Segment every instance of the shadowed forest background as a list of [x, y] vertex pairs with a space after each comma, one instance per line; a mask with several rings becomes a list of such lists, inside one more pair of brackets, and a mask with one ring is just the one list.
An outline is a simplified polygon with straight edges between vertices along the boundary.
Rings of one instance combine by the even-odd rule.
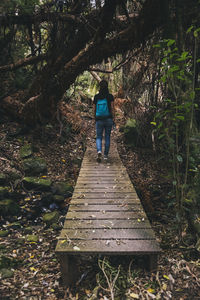
[[98, 89], [100, 79], [108, 79], [110, 92], [115, 96], [116, 128], [111, 138], [117, 142], [119, 153], [139, 196], [163, 251], [158, 262], [158, 272], [150, 274], [145, 269], [145, 263], [140, 258], [120, 259], [106, 258], [105, 270], [111, 281], [118, 275], [113, 289], [114, 299], [199, 299], [200, 279], [199, 273], [200, 231], [200, 102], [199, 70], [200, 58], [200, 0], [90, 0], [49, 1], [45, 0], [1, 0], [0, 7], [0, 227], [0, 299], [113, 299], [109, 284], [102, 272], [102, 264], [92, 259], [80, 263], [82, 276], [76, 286], [68, 290], [62, 285], [58, 262], [54, 252], [57, 239], [70, 202], [86, 146], [95, 140], [92, 100]]

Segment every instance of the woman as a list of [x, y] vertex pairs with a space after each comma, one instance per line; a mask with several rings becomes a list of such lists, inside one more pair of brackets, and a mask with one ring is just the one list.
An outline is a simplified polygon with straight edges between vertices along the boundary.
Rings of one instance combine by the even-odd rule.
[[113, 124], [114, 124], [115, 118], [114, 103], [114, 99], [113, 95], [109, 93], [108, 86], [108, 84], [106, 80], [102, 80], [100, 83], [100, 88], [99, 92], [94, 98], [94, 112], [96, 123], [96, 137], [97, 157], [97, 161], [101, 163], [102, 155], [102, 143], [103, 133], [105, 130], [105, 140], [104, 159], [107, 160], [110, 146], [110, 136]]

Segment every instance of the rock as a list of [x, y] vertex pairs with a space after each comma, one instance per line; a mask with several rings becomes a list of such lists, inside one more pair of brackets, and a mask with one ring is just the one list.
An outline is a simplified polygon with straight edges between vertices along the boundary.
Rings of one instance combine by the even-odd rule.
[[54, 194], [53, 199], [56, 203], [60, 203], [64, 202], [65, 197], [61, 195], [55, 195]]
[[43, 221], [48, 225], [50, 225], [54, 223], [58, 223], [57, 222], [59, 218], [59, 212], [57, 211], [52, 211], [54, 212], [47, 213], [43, 215]]
[[8, 181], [13, 181], [18, 180], [22, 178], [22, 174], [18, 171], [15, 169], [13, 168], [7, 171]]
[[9, 231], [7, 230], [0, 230], [0, 237], [7, 237], [9, 235]]
[[24, 233], [27, 234], [31, 234], [33, 232], [33, 228], [31, 227], [25, 227], [24, 229]]
[[17, 203], [10, 199], [4, 199], [6, 200], [1, 200], [0, 203], [0, 215], [6, 216], [9, 215], [18, 215], [20, 211], [20, 207]]
[[23, 145], [25, 146], [21, 147], [20, 152], [20, 157], [23, 159], [31, 156], [33, 153], [32, 145], [30, 144], [26, 144], [28, 145]]
[[36, 235], [27, 235], [26, 237], [26, 241], [29, 242], [38, 242], [39, 241], [39, 237]]
[[24, 245], [24, 238], [18, 238], [16, 242], [17, 245], [19, 246]]
[[6, 175], [4, 173], [0, 173], [0, 184], [4, 184], [2, 185], [6, 184], [7, 180]]
[[70, 184], [66, 182], [58, 182], [54, 183], [52, 188], [54, 193], [58, 195], [62, 195], [68, 197], [72, 195], [73, 190], [73, 186]]
[[28, 158], [23, 161], [23, 166], [25, 174], [28, 175], [32, 176], [36, 175], [45, 174], [47, 170], [47, 165], [44, 159], [40, 158]]
[[22, 226], [21, 225], [19, 222], [14, 222], [10, 224], [9, 223], [9, 228], [16, 229], [21, 229]]
[[3, 268], [4, 269], [0, 269], [0, 271], [1, 279], [5, 279], [13, 277], [14, 273], [12, 270]]
[[41, 199], [42, 203], [47, 204], [49, 204], [53, 202], [54, 200], [54, 194], [53, 196], [52, 192], [45, 192], [44, 194], [43, 192]]
[[4, 197], [8, 196], [9, 192], [9, 187], [5, 186], [5, 187], [0, 186], [0, 199], [2, 199]]
[[11, 258], [6, 256], [7, 255], [0, 255], [0, 269], [7, 268], [14, 268], [18, 266], [21, 262], [15, 258]]
[[51, 226], [52, 229], [57, 230], [61, 230], [62, 228], [63, 227], [56, 223], [53, 223]]
[[0, 258], [0, 269], [5, 268], [11, 267], [12, 263], [12, 259], [4, 255], [1, 255]]
[[47, 179], [37, 178], [39, 177], [24, 177], [23, 182], [24, 186], [28, 189], [35, 189], [41, 191], [45, 191], [50, 190], [51, 184], [52, 184], [51, 180]]
[[7, 186], [3, 186], [5, 187], [0, 186], [0, 199], [2, 199], [9, 198], [18, 200], [22, 198], [22, 197], [21, 193], [15, 191], [11, 191], [9, 187]]

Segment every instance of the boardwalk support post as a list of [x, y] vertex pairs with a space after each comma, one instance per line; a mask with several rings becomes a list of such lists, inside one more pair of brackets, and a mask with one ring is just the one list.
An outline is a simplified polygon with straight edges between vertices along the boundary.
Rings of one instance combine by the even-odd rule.
[[75, 283], [78, 278], [79, 273], [78, 271], [77, 260], [76, 256], [72, 255], [63, 254], [59, 254], [58, 256], [60, 263], [60, 267], [62, 280], [64, 285], [67, 286], [69, 286], [75, 284]]
[[156, 271], [157, 267], [157, 263], [158, 255], [156, 254], [151, 254], [149, 257], [149, 271], [152, 272]]

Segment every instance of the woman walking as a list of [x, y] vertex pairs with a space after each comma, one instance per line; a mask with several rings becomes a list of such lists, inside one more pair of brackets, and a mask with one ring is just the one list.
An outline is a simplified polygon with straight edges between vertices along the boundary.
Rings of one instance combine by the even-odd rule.
[[112, 127], [115, 121], [114, 100], [114, 99], [113, 95], [109, 93], [108, 87], [108, 83], [105, 79], [100, 82], [100, 88], [99, 92], [94, 98], [94, 111], [96, 123], [96, 137], [97, 157], [97, 161], [101, 163], [102, 155], [102, 141], [104, 130], [105, 132], [105, 140], [104, 159], [107, 160], [108, 158], [109, 151], [110, 145], [110, 138]]

